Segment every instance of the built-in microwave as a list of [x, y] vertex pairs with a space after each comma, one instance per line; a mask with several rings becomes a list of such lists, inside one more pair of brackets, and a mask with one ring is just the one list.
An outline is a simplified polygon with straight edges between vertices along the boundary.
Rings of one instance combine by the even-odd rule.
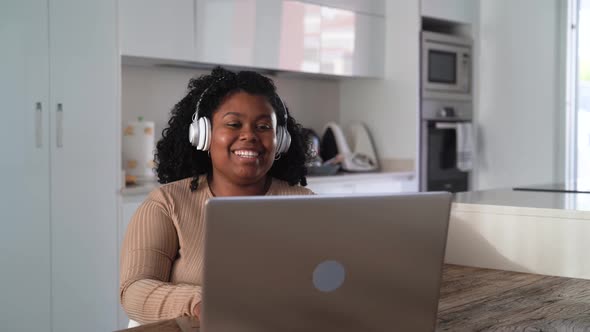
[[432, 32], [422, 31], [422, 52], [421, 83], [423, 96], [427, 98], [430, 96], [437, 97], [455, 96], [470, 97], [472, 92], [471, 82], [472, 68], [472, 43], [470, 39], [458, 36], [444, 34]]

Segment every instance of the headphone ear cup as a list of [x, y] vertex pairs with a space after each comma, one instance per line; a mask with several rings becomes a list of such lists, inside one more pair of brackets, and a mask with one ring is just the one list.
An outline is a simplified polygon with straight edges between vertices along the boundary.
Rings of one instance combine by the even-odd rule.
[[189, 127], [189, 141], [193, 147], [194, 146], [197, 147], [198, 143], [199, 131], [199, 127], [197, 122], [192, 122]]
[[205, 146], [207, 133], [206, 130], [206, 123], [204, 119], [204, 117], [200, 117], [197, 122], [198, 126], [198, 143], [196, 147], [197, 149], [203, 151]]
[[209, 119], [210, 118], [205, 117], [201, 118], [203, 119], [205, 130], [205, 140], [204, 144], [203, 151], [208, 151], [210, 148], [211, 141], [212, 135], [211, 123]]
[[290, 135], [284, 126], [280, 126], [278, 130], [277, 131], [277, 153], [276, 151], [277, 158], [279, 154], [288, 152], [289, 147], [290, 145], [291, 139]]
[[283, 147], [281, 153], [287, 153], [289, 149], [291, 141], [291, 137], [286, 127], [283, 127], [283, 132], [284, 130], [283, 137], [283, 143], [282, 141]]
[[276, 157], [282, 153], [283, 136], [282, 127], [279, 126], [277, 132], [276, 131], [277, 144], [275, 156]]

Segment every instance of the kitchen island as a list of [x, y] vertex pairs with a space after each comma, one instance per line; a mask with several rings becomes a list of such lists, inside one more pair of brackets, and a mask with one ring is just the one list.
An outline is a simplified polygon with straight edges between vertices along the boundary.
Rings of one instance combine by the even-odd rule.
[[552, 192], [518, 191], [510, 189], [501, 189], [459, 193], [455, 195], [451, 215], [445, 260], [445, 263], [566, 277], [590, 279], [590, 193], [558, 193]]

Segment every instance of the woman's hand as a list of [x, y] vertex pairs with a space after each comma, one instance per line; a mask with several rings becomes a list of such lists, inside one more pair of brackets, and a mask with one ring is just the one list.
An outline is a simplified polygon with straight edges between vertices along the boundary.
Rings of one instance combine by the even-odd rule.
[[197, 317], [200, 321], [201, 311], [201, 303], [203, 302], [200, 302], [195, 306], [194, 311], [193, 313], [195, 317]]

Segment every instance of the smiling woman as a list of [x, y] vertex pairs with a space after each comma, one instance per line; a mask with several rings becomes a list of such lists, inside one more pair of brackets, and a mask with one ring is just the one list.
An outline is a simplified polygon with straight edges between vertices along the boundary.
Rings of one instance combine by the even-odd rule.
[[[216, 131], [222, 129], [215, 114], [231, 112], [244, 116], [254, 110], [258, 112], [263, 109], [269, 111], [267, 115], [275, 118], [272, 133], [281, 144], [278, 152], [269, 174], [273, 177], [286, 181], [291, 185], [300, 184], [306, 186], [304, 163], [307, 157], [300, 125], [288, 114], [288, 110], [279, 96], [272, 80], [257, 73], [249, 71], [235, 73], [218, 67], [210, 74], [189, 81], [188, 94], [173, 108], [168, 128], [164, 129], [162, 139], [157, 145], [156, 159], [159, 183], [168, 183], [192, 176], [192, 190], [196, 190], [199, 176], [206, 174], [211, 175], [212, 166], [210, 154], [216, 153], [209, 148], [216, 143]], [[291, 141], [289, 145], [288, 139], [282, 138], [289, 135]], [[255, 139], [258, 139], [260, 132], [258, 131]]]
[[208, 199], [214, 196], [291, 195], [313, 195], [306, 187], [306, 152], [300, 125], [289, 115], [287, 108], [277, 93], [273, 81], [255, 72], [245, 71], [236, 73], [217, 67], [211, 73], [190, 81], [187, 94], [172, 110], [169, 125], [163, 132], [163, 137], [157, 145], [156, 159], [158, 179], [163, 186], [153, 191], [135, 213], [127, 229], [121, 254], [120, 301], [130, 319], [143, 323], [184, 316], [199, 316], [200, 308], [203, 259], [204, 221], [203, 208]]
[[237, 92], [227, 97], [212, 117], [212, 131], [215, 135], [215, 139], [212, 143], [211, 150], [211, 157], [215, 176], [210, 183], [212, 192], [221, 196], [231, 196], [234, 184], [238, 186], [256, 182], [258, 188], [252, 188], [255, 195], [260, 188], [267, 191], [267, 174], [272, 166], [277, 148], [275, 130], [277, 126], [277, 120], [273, 109], [265, 97], [250, 94], [243, 92]]

